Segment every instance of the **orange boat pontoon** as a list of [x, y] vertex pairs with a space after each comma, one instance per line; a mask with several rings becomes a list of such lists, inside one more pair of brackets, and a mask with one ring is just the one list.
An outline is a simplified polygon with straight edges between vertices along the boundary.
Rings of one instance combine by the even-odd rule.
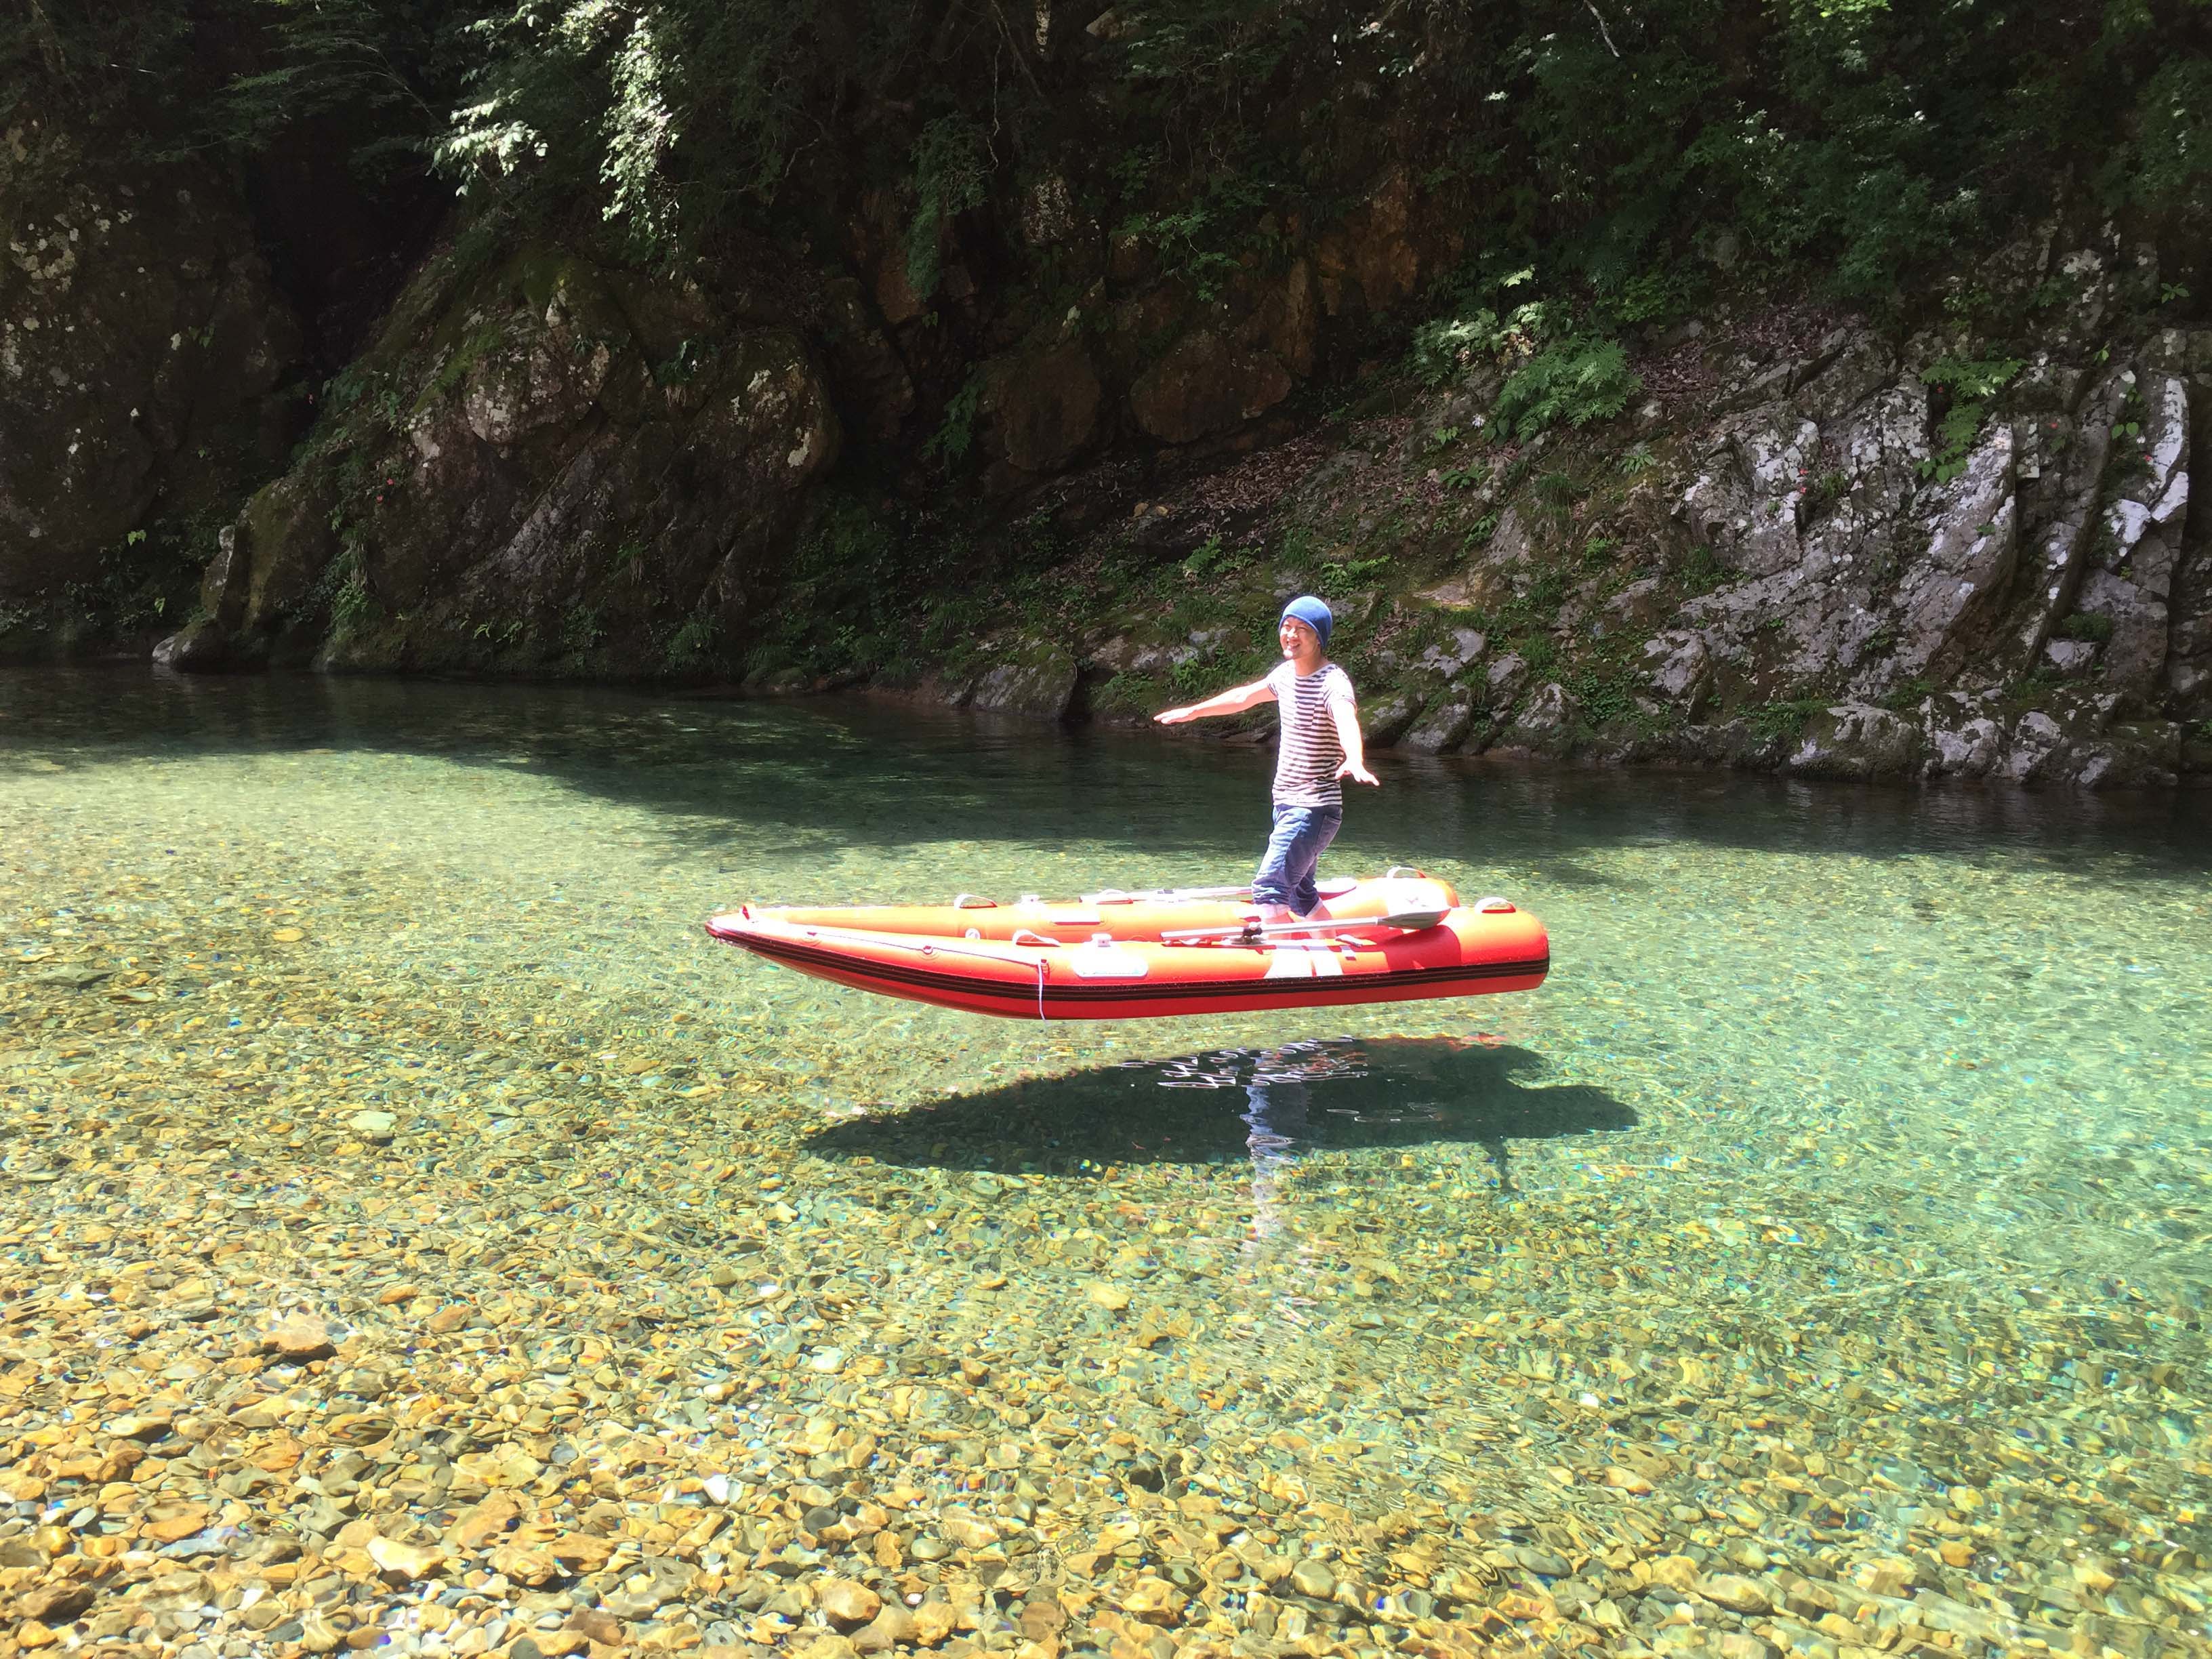
[[710, 935], [806, 974], [878, 993], [971, 1012], [1037, 1019], [1118, 1019], [1419, 1000], [1534, 989], [1549, 971], [1548, 937], [1542, 924], [1501, 897], [1462, 906], [1450, 886], [1415, 872], [1394, 871], [1378, 879], [1322, 884], [1324, 915], [1263, 929], [1245, 889], [1106, 890], [1059, 902], [1028, 896], [1008, 905], [963, 894], [945, 907], [742, 908], [708, 921]]

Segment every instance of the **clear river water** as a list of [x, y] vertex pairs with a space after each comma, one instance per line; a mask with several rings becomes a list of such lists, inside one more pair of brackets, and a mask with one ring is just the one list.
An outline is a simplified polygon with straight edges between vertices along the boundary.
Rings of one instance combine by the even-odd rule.
[[[713, 944], [699, 923], [733, 902], [914, 902], [1243, 879], [1266, 831], [1267, 747], [962, 718], [850, 701], [754, 702], [615, 690], [168, 675], [106, 670], [0, 673], [0, 1121], [6, 1131], [0, 1272], [106, 1284], [135, 1248], [260, 1262], [228, 1290], [238, 1313], [309, 1301], [441, 1366], [518, 1359], [560, 1407], [512, 1432], [544, 1460], [627, 1426], [750, 1493], [964, 1505], [1043, 1547], [999, 1562], [949, 1522], [944, 1572], [981, 1550], [981, 1584], [1058, 1584], [1070, 1643], [1163, 1626], [1115, 1587], [1148, 1572], [1200, 1598], [1229, 1640], [1389, 1645], [1425, 1620], [1626, 1651], [1668, 1651], [1669, 1622], [1820, 1652], [1921, 1639], [1962, 1649], [2197, 1650], [2211, 1567], [2212, 798], [1859, 788], [1735, 775], [1520, 769], [1382, 757], [1382, 787], [1355, 793], [1324, 874], [1409, 865], [1535, 912], [1552, 931], [1552, 978], [1534, 994], [1389, 1006], [1079, 1026], [988, 1020], [830, 987]], [[1208, 1570], [1208, 1550], [1251, 1540], [1364, 1587], [1350, 1599]], [[489, 1310], [476, 1348], [437, 1348], [420, 1322], [438, 1304]], [[1141, 1529], [1212, 1502], [1236, 1520], [1200, 1550]], [[709, 1612], [743, 1632], [762, 1605]]]

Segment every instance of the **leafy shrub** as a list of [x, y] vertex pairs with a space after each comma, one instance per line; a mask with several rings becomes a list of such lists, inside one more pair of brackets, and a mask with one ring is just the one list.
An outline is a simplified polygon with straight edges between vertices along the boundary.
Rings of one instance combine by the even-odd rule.
[[2051, 629], [2052, 638], [2102, 644], [2110, 641], [2114, 631], [2113, 619], [2108, 615], [2075, 612], [2062, 619]]
[[981, 206], [988, 198], [992, 167], [987, 135], [971, 119], [957, 113], [939, 117], [924, 125], [912, 151], [916, 206], [907, 239], [906, 275], [915, 295], [925, 301], [935, 294], [941, 274], [941, 246], [945, 232], [957, 215]]
[[1963, 360], [1947, 356], [1929, 367], [1921, 376], [1923, 383], [1947, 392], [1950, 401], [1938, 423], [1929, 457], [1920, 465], [1921, 477], [1939, 483], [1948, 483], [1962, 473], [1987, 411], [1989, 403], [2015, 377], [2024, 364], [2018, 359]]
[[1448, 311], [1414, 329], [1408, 368], [1426, 386], [1439, 386], [1484, 362], [1525, 359], [1571, 325], [1571, 309], [1553, 300], [1527, 299], [1509, 306], [1508, 299], [1535, 281], [1534, 266], [1498, 270], [1492, 259], [1459, 270], [1442, 282], [1433, 297], [1447, 304]]
[[1532, 487], [1536, 499], [1551, 516], [1565, 519], [1581, 498], [1583, 492], [1581, 485], [1572, 474], [1563, 471], [1551, 471], [1540, 476]]
[[1472, 368], [1477, 361], [1495, 356], [1501, 337], [1498, 319], [1493, 312], [1483, 307], [1468, 316], [1435, 319], [1417, 327], [1412, 339], [1410, 365], [1415, 375], [1429, 388], [1440, 386]]
[[1709, 545], [1701, 544], [1692, 547], [1679, 572], [1685, 591], [1692, 595], [1708, 592], [1723, 585], [1731, 579], [1732, 573], [1721, 562]]
[[1194, 577], [1202, 578], [1214, 573], [1231, 562], [1234, 556], [1227, 550], [1221, 536], [1217, 532], [1211, 535], [1183, 560], [1183, 569]]
[[1341, 600], [1351, 598], [1379, 579], [1390, 565], [1389, 558], [1379, 556], [1324, 563], [1315, 579], [1317, 588], [1328, 598]]
[[2207, 173], [2212, 173], [2212, 60], [2178, 54], [2150, 77], [2136, 102], [2136, 136], [2132, 143], [2114, 153], [2106, 182], [2111, 193], [2152, 208], [2183, 204], [2205, 190]]
[[381, 615], [381, 607], [368, 588], [365, 568], [358, 547], [348, 545], [327, 565], [318, 585], [326, 597], [333, 628], [342, 632], [368, 623]]
[[923, 446], [922, 454], [951, 466], [964, 460], [972, 447], [975, 426], [984, 387], [983, 376], [980, 374], [972, 377], [948, 400], [939, 428]]
[[707, 663], [712, 657], [719, 629], [715, 618], [702, 611], [687, 617], [670, 638], [663, 653], [664, 665], [673, 672], [696, 668]]
[[1256, 172], [1214, 176], [1194, 198], [1164, 209], [1131, 213], [1116, 226], [1115, 235], [1148, 246], [1155, 257], [1157, 274], [1164, 280], [1185, 283], [1202, 303], [1211, 303], [1221, 297], [1231, 280], [1249, 264], [1263, 264], [1282, 252], [1282, 243], [1262, 230], [1263, 215], [1281, 191], [1263, 161], [1255, 162]]
[[1617, 341], [1574, 335], [1543, 349], [1506, 380], [1493, 409], [1492, 431], [1504, 438], [1526, 441], [1559, 422], [1577, 428], [1618, 416], [1641, 388], [1641, 380], [1628, 368], [1625, 350]]
[[1781, 701], [1743, 710], [1744, 718], [1759, 738], [1767, 741], [1794, 740], [1802, 735], [1813, 716], [1828, 705], [1822, 700]]
[[572, 655], [585, 655], [597, 647], [605, 633], [599, 609], [578, 604], [571, 606], [563, 617], [561, 641], [563, 650]]

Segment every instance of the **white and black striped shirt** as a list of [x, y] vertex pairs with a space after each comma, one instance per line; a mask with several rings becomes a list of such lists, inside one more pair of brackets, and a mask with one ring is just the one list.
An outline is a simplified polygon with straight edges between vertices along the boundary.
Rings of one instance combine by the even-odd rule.
[[1326, 663], [1312, 675], [1300, 676], [1287, 660], [1270, 672], [1266, 682], [1275, 696], [1280, 720], [1280, 742], [1272, 798], [1276, 804], [1313, 806], [1341, 805], [1342, 793], [1336, 770], [1346, 758], [1331, 714], [1335, 706], [1353, 709], [1356, 694], [1346, 673], [1333, 663]]

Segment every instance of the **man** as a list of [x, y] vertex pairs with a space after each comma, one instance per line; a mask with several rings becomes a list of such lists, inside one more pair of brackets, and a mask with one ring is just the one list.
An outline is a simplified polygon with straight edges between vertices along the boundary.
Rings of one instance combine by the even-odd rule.
[[1165, 726], [1234, 714], [1270, 701], [1279, 705], [1280, 738], [1273, 793], [1273, 829], [1250, 890], [1264, 925], [1313, 917], [1320, 903], [1315, 874], [1319, 857], [1337, 835], [1342, 818], [1342, 778], [1374, 785], [1379, 781], [1365, 765], [1354, 690], [1347, 675], [1324, 655], [1334, 622], [1329, 607], [1317, 597], [1304, 594], [1286, 605], [1278, 627], [1283, 661], [1263, 679], [1220, 693], [1203, 702], [1163, 711], [1154, 718]]

